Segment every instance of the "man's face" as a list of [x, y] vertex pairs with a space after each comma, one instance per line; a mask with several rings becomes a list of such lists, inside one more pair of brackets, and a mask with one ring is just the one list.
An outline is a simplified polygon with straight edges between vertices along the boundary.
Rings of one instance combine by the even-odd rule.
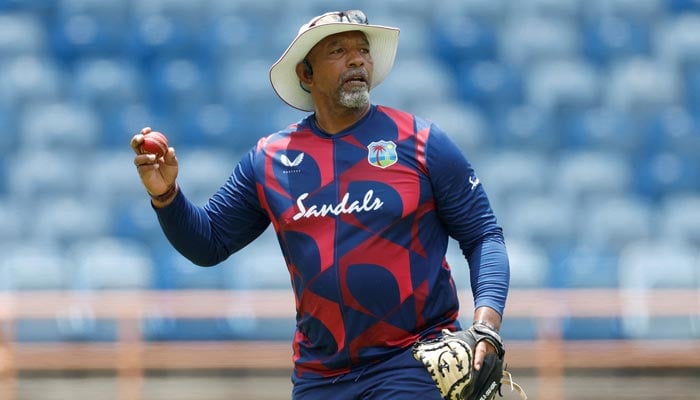
[[363, 33], [358, 31], [352, 31], [335, 34], [325, 38], [316, 45], [307, 55], [307, 59], [313, 68], [312, 83], [313, 90], [329, 100], [348, 108], [360, 108], [369, 104], [369, 92], [371, 85], [371, 76], [373, 69], [373, 64], [370, 52], [369, 43]]

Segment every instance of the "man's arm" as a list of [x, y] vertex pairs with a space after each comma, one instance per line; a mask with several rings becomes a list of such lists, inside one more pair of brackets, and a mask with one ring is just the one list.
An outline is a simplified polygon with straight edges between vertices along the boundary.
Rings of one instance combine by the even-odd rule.
[[239, 162], [227, 181], [209, 200], [205, 206], [199, 207], [191, 203], [184, 195], [183, 189], [179, 189], [173, 199], [164, 207], [154, 206], [160, 224], [166, 236], [175, 249], [197, 265], [208, 266], [217, 264], [245, 246], [260, 235], [269, 225], [270, 221], [267, 215], [259, 206], [256, 191], [252, 164], [254, 156], [252, 149], [248, 156]]

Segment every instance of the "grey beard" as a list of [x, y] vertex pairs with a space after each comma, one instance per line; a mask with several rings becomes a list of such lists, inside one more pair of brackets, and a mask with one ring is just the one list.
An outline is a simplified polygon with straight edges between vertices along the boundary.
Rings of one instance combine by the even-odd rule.
[[349, 91], [340, 90], [340, 104], [348, 108], [361, 108], [369, 104], [369, 91], [365, 88]]

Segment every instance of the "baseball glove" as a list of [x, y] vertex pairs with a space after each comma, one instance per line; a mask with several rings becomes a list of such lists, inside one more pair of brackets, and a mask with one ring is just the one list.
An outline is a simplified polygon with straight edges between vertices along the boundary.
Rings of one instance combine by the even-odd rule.
[[[501, 395], [501, 386], [505, 384], [510, 386], [512, 391], [517, 391], [524, 400], [528, 399], [522, 388], [512, 381], [510, 373], [503, 368], [503, 361], [505, 349], [499, 334], [488, 326], [477, 323], [467, 330], [458, 331], [454, 333], [443, 329], [443, 335], [435, 339], [417, 342], [413, 347], [413, 356], [424, 364], [445, 400], [493, 400], [497, 393]], [[479, 371], [473, 369], [473, 363], [476, 345], [483, 340], [488, 341], [496, 350], [496, 354], [491, 353], [487, 354]]]

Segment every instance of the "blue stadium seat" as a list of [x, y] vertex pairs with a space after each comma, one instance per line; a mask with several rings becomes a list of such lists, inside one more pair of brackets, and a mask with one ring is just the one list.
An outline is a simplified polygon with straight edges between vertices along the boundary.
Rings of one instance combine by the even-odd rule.
[[493, 118], [509, 106], [522, 104], [525, 100], [524, 78], [521, 70], [514, 65], [497, 61], [480, 61], [473, 63], [467, 62], [457, 65], [456, 70], [457, 75], [455, 82], [460, 100], [470, 103], [488, 112], [493, 112]]
[[128, 3], [121, 1], [108, 2], [91, 0], [62, 0], [53, 14], [49, 26], [52, 50], [60, 61], [69, 65], [78, 60], [85, 57], [113, 57], [117, 55], [123, 55], [129, 31], [128, 14], [129, 16]]
[[550, 262], [549, 257], [545, 249], [538, 244], [525, 240], [521, 240], [517, 238], [506, 237], [506, 244], [510, 262], [510, 283], [512, 288], [533, 288], [548, 287], [550, 280]]
[[510, 204], [517, 201], [521, 196], [528, 196], [550, 191], [555, 166], [547, 155], [542, 151], [510, 149], [512, 150], [495, 150], [483, 156], [482, 160], [475, 164], [475, 169], [487, 193], [497, 215], [505, 217], [510, 211]]
[[[700, 280], [700, 260], [698, 247], [670, 239], [658, 239], [654, 240], [644, 240], [632, 243], [621, 251], [619, 264], [620, 282], [620, 287], [626, 289], [643, 290], [655, 288], [675, 288], [698, 289]], [[638, 301], [630, 300], [624, 307], [626, 314], [623, 319], [623, 332], [626, 337], [649, 339], [686, 339], [700, 337], [698, 316], [659, 317], [651, 317], [646, 310], [647, 305]]]
[[[83, 165], [74, 153], [43, 150], [33, 150], [21, 148], [13, 154], [8, 156], [9, 163], [8, 176], [8, 187], [11, 199], [22, 202], [24, 206], [31, 206], [37, 199], [44, 198], [50, 199], [55, 196], [73, 196], [82, 189], [84, 182], [75, 178], [81, 176], [80, 171]], [[46, 168], [48, 164], [52, 168]]]
[[70, 196], [61, 195], [40, 200], [34, 203], [32, 210], [33, 217], [27, 223], [31, 236], [40, 239], [54, 241], [64, 244], [69, 244], [83, 239], [88, 240], [94, 237], [109, 234], [111, 223], [110, 209], [100, 202], [95, 201], [89, 202], [74, 195]]
[[194, 264], [170, 247], [160, 250], [156, 256], [156, 267], [158, 274], [158, 279], [161, 279], [160, 287], [170, 289], [224, 289], [226, 285], [224, 273], [225, 266], [202, 267]]
[[663, 0], [588, 0], [582, 4], [581, 11], [584, 16], [590, 18], [613, 16], [621, 16], [647, 22], [653, 24], [656, 19], [664, 16]]
[[146, 80], [148, 84], [148, 95], [147, 100], [150, 108], [156, 112], [162, 112], [175, 118], [182, 113], [194, 107], [198, 107], [210, 101], [213, 94], [212, 74], [209, 67], [191, 58], [185, 57], [166, 57], [157, 57], [152, 61], [146, 71]]
[[92, 149], [98, 144], [101, 126], [101, 122], [91, 106], [86, 103], [77, 103], [65, 101], [38, 101], [25, 109], [20, 118], [19, 125], [19, 145], [33, 151], [41, 150], [62, 151], [67, 152], [86, 151]]
[[558, 134], [557, 115], [546, 110], [525, 102], [521, 105], [500, 107], [496, 106], [492, 109], [485, 112], [492, 122], [495, 144], [503, 148], [533, 151], [541, 151], [553, 155], [557, 154], [562, 146], [561, 139]]
[[152, 285], [154, 269], [151, 252], [146, 245], [131, 239], [121, 239], [106, 236], [87, 239], [74, 244], [68, 249], [68, 254], [75, 269], [73, 276], [74, 282], [73, 288], [79, 290], [134, 289], [148, 289]]
[[85, 170], [83, 176], [86, 183], [80, 193], [107, 208], [117, 205], [127, 204], [132, 205], [139, 202], [148, 203], [147, 194], [138, 177], [138, 173], [133, 167], [134, 153], [129, 147], [129, 141], [133, 132], [124, 132], [121, 145], [118, 149], [101, 148], [85, 157], [85, 161], [90, 163], [91, 168]]
[[25, 205], [20, 201], [10, 199], [9, 196], [0, 196], [0, 222], [0, 243], [9, 243], [14, 240], [27, 240], [31, 238], [28, 227], [26, 223], [28, 221], [32, 211], [31, 207]]
[[572, 246], [575, 239], [575, 217], [577, 210], [572, 202], [568, 201], [566, 197], [556, 193], [543, 193], [530, 195], [521, 195], [519, 199], [508, 204], [509, 209], [507, 213], [501, 213], [502, 227], [509, 235], [531, 241], [545, 249], [550, 257], [555, 257], [559, 252], [567, 250]]
[[660, 151], [649, 154], [642, 154], [632, 161], [639, 167], [635, 169], [633, 188], [635, 193], [656, 200], [660, 200], [669, 195], [686, 192], [697, 193], [700, 189], [700, 162], [696, 155], [670, 152], [666, 151]]
[[563, 148], [569, 151], [588, 151], [611, 152], [625, 157], [638, 152], [644, 147], [645, 140], [642, 122], [633, 112], [620, 109], [615, 109], [603, 106], [595, 106], [569, 115], [564, 119], [560, 121], [560, 133], [562, 137]]
[[236, 164], [243, 155], [243, 153], [235, 153], [225, 149], [203, 146], [186, 148], [178, 152], [178, 159], [182, 168], [178, 178], [179, 182], [184, 192], [195, 204], [202, 205], [224, 184], [232, 172]]
[[670, 65], [664, 65], [656, 62], [650, 58], [634, 58], [615, 62], [611, 66], [603, 102], [607, 106], [616, 109], [630, 110], [635, 112], [644, 113], [659, 107], [675, 104], [682, 99], [680, 89], [680, 78]]
[[562, 17], [558, 18], [533, 15], [513, 15], [503, 23], [499, 41], [500, 45], [499, 54], [505, 62], [512, 63], [519, 66], [525, 66], [532, 65], [537, 62], [565, 57], [570, 58], [580, 52], [580, 31], [567, 19]]
[[435, 22], [431, 36], [432, 50], [437, 59], [449, 66], [454, 66], [464, 63], [473, 63], [486, 60], [496, 60], [498, 52], [498, 45], [497, 26], [492, 25], [488, 20], [480, 19], [470, 16], [457, 13], [451, 13], [447, 15], [440, 15]]
[[581, 243], [577, 242], [571, 250], [562, 254], [556, 260], [552, 267], [552, 286], [564, 288], [615, 288], [619, 286], [618, 265], [618, 251], [604, 244]]
[[618, 14], [614, 15], [595, 16], [586, 19], [582, 25], [583, 53], [590, 63], [603, 68], [609, 66], [611, 62], [633, 57], [650, 57], [652, 48], [650, 27], [648, 22]]
[[142, 78], [139, 71], [134, 64], [122, 58], [118, 59], [112, 58], [84, 58], [76, 63], [75, 68], [76, 79], [71, 88], [74, 97], [81, 101], [92, 105], [103, 114], [114, 110], [126, 104], [142, 101], [144, 91]]
[[4, 13], [0, 15], [0, 54], [4, 57], [15, 57], [21, 55], [36, 55], [47, 50], [46, 41], [41, 19], [35, 15], [28, 13]]
[[571, 109], [578, 111], [597, 104], [600, 100], [601, 80], [597, 71], [582, 59], [574, 58], [570, 59], [559, 59], [552, 61], [544, 61], [533, 65], [526, 77], [526, 84], [528, 99], [528, 103], [536, 107], [553, 112]]
[[273, 229], [271, 225], [260, 237], [243, 249], [229, 257], [221, 266], [227, 288], [232, 289], [291, 289], [290, 276], [286, 264]]
[[603, 246], [617, 252], [629, 243], [650, 238], [655, 234], [655, 215], [651, 203], [641, 198], [621, 194], [617, 196], [609, 195], [592, 198], [580, 204], [581, 218], [578, 222], [578, 242], [583, 245]]
[[572, 205], [577, 206], [584, 204], [591, 200], [596, 200], [602, 197], [608, 197], [625, 194], [632, 186], [633, 178], [633, 171], [626, 159], [622, 158], [616, 153], [601, 151], [580, 151], [576, 152], [560, 152], [558, 166], [554, 172], [554, 182], [560, 195], [567, 199]]
[[700, 246], [700, 193], [696, 192], [691, 192], [675, 194], [669, 194], [664, 197], [663, 202], [658, 210], [659, 214], [659, 225], [660, 234], [665, 238], [683, 243], [687, 243], [694, 246]]
[[664, 2], [667, 10], [671, 12], [676, 14], [695, 13], [700, 12], [700, 3], [695, 0], [668, 0]]
[[56, 245], [49, 241], [42, 241], [36, 240], [25, 242], [10, 241], [3, 242], [1, 250], [2, 258], [0, 265], [1, 289], [6, 290], [30, 290], [65, 289], [69, 287], [70, 277], [66, 258]]
[[644, 125], [646, 129], [642, 129], [641, 134], [647, 138], [644, 144], [644, 150], [650, 153], [662, 151], [691, 155], [700, 153], [700, 124], [697, 116], [690, 109], [677, 105], [668, 107], [660, 108], [646, 119]]
[[[14, 138], [19, 123], [21, 114], [30, 112], [36, 104], [44, 103], [57, 102], [65, 86], [65, 77], [52, 59], [42, 55], [21, 55], [8, 57], [3, 63], [3, 74], [0, 74], [0, 108], [3, 112], [8, 114], [6, 121], [10, 122], [15, 126], [14, 130], [8, 129], [4, 136]], [[7, 139], [0, 139], [1, 143]]]
[[[51, 290], [66, 290], [70, 288], [72, 278], [69, 261], [56, 243], [34, 239], [19, 242], [15, 240], [4, 241], [0, 248], [0, 253], [4, 255], [0, 261], [0, 291]], [[70, 310], [56, 314], [53, 318], [34, 318], [17, 320], [14, 327], [14, 335], [19, 342], [29, 342], [66, 341], [75, 339], [74, 331], [66, 329], [67, 318]]]

